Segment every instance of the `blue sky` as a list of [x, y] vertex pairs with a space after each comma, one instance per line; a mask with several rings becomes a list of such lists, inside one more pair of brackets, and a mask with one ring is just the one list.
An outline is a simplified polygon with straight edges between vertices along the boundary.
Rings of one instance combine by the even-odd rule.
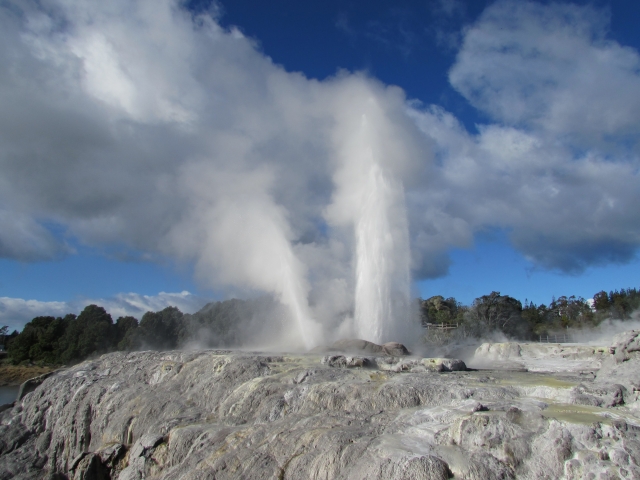
[[[202, 1], [180, 2], [114, 1], [108, 9], [90, 1], [10, 2], [0, 9], [2, 28], [0, 124], [0, 323], [19, 328], [31, 316], [79, 309], [88, 302], [100, 302], [117, 315], [174, 304], [193, 312], [210, 299], [266, 293], [278, 296], [307, 295], [326, 313], [347, 308], [353, 297], [336, 295], [352, 282], [356, 243], [349, 235], [361, 219], [335, 212], [349, 212], [346, 149], [352, 114], [373, 97], [380, 112], [365, 139], [387, 139], [380, 149], [390, 185], [398, 185], [406, 201], [399, 207], [408, 227], [392, 222], [390, 229], [408, 237], [414, 292], [424, 297], [439, 294], [467, 303], [492, 291], [547, 304], [553, 294], [589, 297], [598, 291], [639, 286], [640, 201], [640, 36], [635, 19], [640, 18], [638, 1], [545, 2], [429, 0], [387, 2]], [[272, 273], [280, 266], [263, 259], [288, 258], [287, 271], [303, 285], [302, 293], [285, 292]], [[401, 252], [392, 262], [404, 262]]]

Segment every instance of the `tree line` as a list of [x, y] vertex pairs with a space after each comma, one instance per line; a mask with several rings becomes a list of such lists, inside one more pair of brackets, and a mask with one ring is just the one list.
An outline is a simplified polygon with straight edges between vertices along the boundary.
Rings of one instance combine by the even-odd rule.
[[129, 351], [149, 349], [164, 350], [180, 348], [196, 340], [204, 347], [239, 346], [242, 340], [242, 332], [250, 329], [256, 311], [270, 309], [273, 302], [265, 298], [256, 300], [240, 300], [236, 299], [210, 303], [195, 314], [183, 314], [177, 307], [169, 307], [157, 312], [146, 312], [139, 321], [131, 316], [119, 317], [115, 322], [102, 306], [88, 305], [79, 315], [69, 314], [63, 317], [39, 316], [27, 323], [22, 331], [7, 335], [7, 328], [3, 327], [4, 339], [8, 361], [13, 364], [30, 363], [53, 365], [70, 365], [91, 357], [114, 351]]
[[437, 327], [446, 324], [462, 328], [470, 336], [480, 337], [488, 332], [499, 331], [511, 338], [522, 340], [531, 340], [569, 328], [574, 329], [592, 328], [607, 320], [628, 320], [632, 318], [632, 313], [640, 309], [640, 290], [633, 288], [628, 288], [609, 292], [601, 291], [595, 294], [592, 303], [581, 297], [571, 296], [553, 297], [550, 303], [537, 305], [526, 300], [523, 304], [515, 298], [495, 292], [476, 298], [471, 306], [465, 306], [452, 297], [433, 296], [425, 300], [419, 298], [419, 311], [422, 324], [426, 327]]
[[[79, 315], [69, 314], [63, 317], [39, 316], [27, 323], [21, 333], [15, 331], [9, 335], [6, 327], [0, 328], [0, 335], [6, 348], [8, 360], [13, 364], [28, 363], [56, 365], [70, 365], [90, 357], [113, 351], [129, 351], [147, 349], [164, 350], [181, 348], [196, 340], [201, 347], [231, 347], [241, 345], [246, 338], [246, 332], [255, 331], [266, 323], [260, 312], [274, 311], [274, 301], [267, 298], [252, 300], [234, 299], [210, 303], [194, 314], [183, 314], [177, 307], [168, 307], [160, 311], [144, 313], [140, 321], [130, 316], [119, 317], [115, 322], [102, 306], [88, 305]], [[525, 300], [524, 304], [515, 298], [495, 292], [476, 298], [471, 305], [466, 306], [452, 297], [435, 296], [417, 301], [420, 320], [425, 328], [436, 328], [446, 325], [454, 326], [466, 336], [479, 338], [492, 331], [501, 332], [513, 339], [530, 340], [569, 328], [591, 328], [608, 319], [629, 320], [633, 312], [640, 309], [640, 291], [634, 288], [595, 293], [592, 303], [579, 296], [553, 298], [549, 305], [538, 305]]]

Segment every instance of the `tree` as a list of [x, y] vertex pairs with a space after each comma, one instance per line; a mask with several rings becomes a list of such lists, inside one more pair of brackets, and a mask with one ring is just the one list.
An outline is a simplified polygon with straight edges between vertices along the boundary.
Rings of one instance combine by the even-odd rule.
[[0, 328], [0, 345], [6, 348], [5, 344], [9, 326], [4, 326]]
[[49, 316], [36, 317], [26, 324], [21, 334], [14, 338], [8, 346], [8, 355], [12, 362], [16, 364], [26, 361], [42, 361], [50, 364], [55, 356], [54, 350], [57, 348], [57, 342], [60, 336], [60, 326], [55, 317]]
[[609, 292], [601, 291], [594, 295], [594, 306], [597, 316], [597, 320], [601, 321], [606, 318], [612, 318], [624, 320], [630, 319], [632, 313], [640, 307], [640, 292], [635, 288], [629, 288]]
[[593, 295], [594, 305], [595, 310], [599, 313], [608, 312], [610, 305], [609, 297], [606, 291], [601, 291]]
[[114, 348], [116, 333], [111, 316], [101, 307], [93, 304], [86, 307], [77, 318], [69, 318], [69, 324], [62, 340], [60, 360], [64, 363], [69, 363], [81, 360], [90, 356], [102, 353], [106, 353]]
[[445, 299], [443, 296], [437, 295], [424, 300], [420, 299], [420, 309], [421, 321], [423, 325], [437, 323], [437, 324], [448, 323], [458, 323], [462, 322], [464, 309], [463, 305], [454, 298], [450, 297]]
[[548, 334], [549, 326], [547, 320], [548, 309], [543, 303], [537, 306], [532, 302], [526, 303], [526, 302], [521, 314], [523, 322], [528, 325], [533, 334], [537, 335]]
[[118, 350], [127, 350], [131, 349], [130, 342], [138, 326], [138, 320], [131, 316], [127, 316], [123, 317], [119, 317], [116, 322], [115, 329], [116, 327], [116, 336], [115, 343]]
[[569, 297], [563, 296], [553, 300], [549, 306], [547, 313], [547, 321], [552, 327], [552, 329], [558, 329], [572, 327], [579, 327], [592, 326], [595, 322], [595, 317], [591, 308], [587, 301], [581, 297], [572, 296]]
[[137, 329], [130, 329], [131, 334], [127, 335], [124, 340], [128, 348], [137, 349], [148, 348], [162, 350], [177, 348], [178, 342], [178, 336], [181, 326], [183, 314], [177, 307], [168, 307], [158, 312], [147, 312], [143, 316]]
[[467, 322], [471, 324], [472, 329], [481, 334], [496, 330], [501, 331], [506, 334], [522, 338], [528, 338], [532, 335], [530, 325], [522, 321], [522, 305], [520, 301], [510, 296], [502, 295], [498, 292], [494, 291], [490, 294], [475, 299], [471, 308], [466, 317]]

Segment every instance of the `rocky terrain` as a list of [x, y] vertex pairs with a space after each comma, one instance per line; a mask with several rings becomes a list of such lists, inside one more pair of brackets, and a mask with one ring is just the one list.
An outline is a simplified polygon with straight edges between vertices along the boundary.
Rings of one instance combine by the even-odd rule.
[[554, 345], [483, 344], [469, 363], [491, 369], [467, 370], [460, 360], [405, 357], [398, 344], [372, 347], [336, 348], [303, 355], [253, 353], [223, 350], [113, 353], [30, 382], [22, 389], [20, 401], [0, 413], [0, 479], [177, 479], [501, 479], [518, 478], [583, 479], [640, 478], [640, 332], [626, 332], [607, 348]]

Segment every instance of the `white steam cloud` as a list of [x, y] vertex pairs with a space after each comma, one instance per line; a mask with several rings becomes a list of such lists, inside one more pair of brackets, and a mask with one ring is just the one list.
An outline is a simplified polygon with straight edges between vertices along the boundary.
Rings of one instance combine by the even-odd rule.
[[[474, 233], [488, 227], [509, 228], [514, 245], [540, 266], [576, 273], [593, 264], [629, 261], [640, 246], [639, 138], [640, 62], [638, 52], [606, 39], [606, 24], [592, 7], [563, 6], [511, 1], [495, 2], [466, 33], [449, 79], [456, 90], [495, 120], [472, 135], [445, 110], [408, 101], [399, 88], [386, 86], [365, 75], [344, 72], [321, 82], [276, 66], [236, 29], [222, 29], [213, 11], [195, 15], [176, 0], [23, 0], [0, 5], [0, 257], [30, 261], [57, 257], [73, 252], [61, 237], [78, 239], [88, 245], [117, 244], [193, 263], [198, 279], [211, 286], [272, 294], [291, 310], [291, 332], [300, 346], [310, 347], [347, 334], [378, 342], [412, 339], [408, 308], [411, 276], [422, 278], [446, 274], [449, 247], [471, 245]], [[539, 54], [533, 68], [529, 53], [538, 47]], [[525, 77], [526, 93], [518, 90]]]
[[409, 304], [410, 286], [410, 244], [403, 179], [420, 156], [420, 139], [410, 137], [411, 128], [401, 108], [403, 101], [401, 92], [393, 89], [386, 92], [376, 84], [364, 89], [356, 79], [349, 79], [345, 84], [344, 95], [336, 95], [339, 102], [349, 102], [349, 111], [341, 111], [333, 137], [337, 150], [337, 167], [333, 177], [335, 188], [331, 203], [327, 208], [325, 217], [330, 225], [350, 229], [354, 239], [355, 275], [355, 307], [352, 331], [357, 337], [379, 343], [400, 336], [409, 338], [410, 324]]
[[102, 298], [79, 298], [68, 302], [28, 300], [6, 297], [0, 297], [0, 326], [8, 326], [10, 333], [15, 330], [20, 331], [27, 322], [38, 316], [47, 316], [62, 317], [69, 313], [78, 314], [88, 305], [93, 304], [102, 306], [112, 317], [114, 321], [120, 316], [132, 316], [139, 319], [148, 311], [158, 311], [170, 306], [177, 306], [183, 313], [194, 313], [204, 306], [207, 300], [187, 291], [173, 293], [161, 292], [156, 296], [142, 295], [135, 293], [121, 293], [112, 297]]

